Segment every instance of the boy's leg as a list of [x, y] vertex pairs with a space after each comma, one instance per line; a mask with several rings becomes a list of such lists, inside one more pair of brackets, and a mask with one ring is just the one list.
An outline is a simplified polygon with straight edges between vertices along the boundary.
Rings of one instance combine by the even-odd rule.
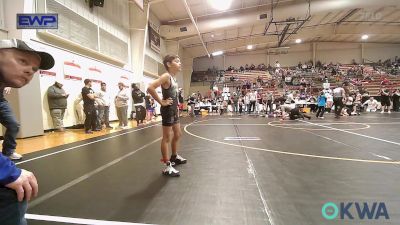
[[162, 162], [163, 161], [165, 163], [166, 167], [162, 172], [164, 175], [172, 177], [179, 177], [180, 175], [179, 171], [174, 168], [173, 165], [174, 165], [170, 160], [168, 157], [168, 147], [171, 142], [172, 137], [171, 136], [172, 126], [163, 126], [163, 137], [161, 143]]
[[162, 126], [163, 135], [161, 143], [161, 149], [162, 159], [165, 163], [169, 161], [168, 147], [171, 142], [172, 136], [171, 132], [172, 130], [172, 126]]
[[184, 164], [188, 161], [177, 153], [178, 146], [181, 135], [182, 135], [180, 125], [178, 118], [174, 118], [174, 123], [172, 127], [172, 132], [173, 130], [174, 135], [172, 139], [171, 148], [172, 148], [172, 152], [170, 160], [172, 162], [176, 164], [174, 165]]
[[177, 151], [178, 143], [182, 134], [180, 126], [180, 123], [179, 123], [172, 125], [173, 136], [171, 145], [172, 149], [172, 155], [177, 155]]

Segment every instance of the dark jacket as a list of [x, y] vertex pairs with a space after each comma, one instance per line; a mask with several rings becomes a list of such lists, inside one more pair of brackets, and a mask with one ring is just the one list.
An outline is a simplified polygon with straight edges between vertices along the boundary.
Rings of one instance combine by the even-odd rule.
[[55, 85], [50, 86], [47, 91], [48, 103], [50, 109], [66, 109], [67, 107], [67, 96], [63, 96], [63, 94], [66, 94], [65, 90], [61, 88], [60, 88], [54, 84]]
[[145, 95], [140, 89], [133, 89], [132, 92], [132, 99], [134, 104], [136, 104], [143, 103], [143, 102]]

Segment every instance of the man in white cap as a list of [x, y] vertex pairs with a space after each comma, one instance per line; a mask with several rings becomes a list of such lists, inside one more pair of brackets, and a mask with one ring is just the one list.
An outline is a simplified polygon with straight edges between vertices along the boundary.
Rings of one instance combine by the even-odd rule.
[[[14, 160], [22, 159], [21, 155], [15, 152], [16, 146], [16, 137], [19, 131], [20, 126], [13, 113], [10, 106], [4, 97], [4, 92], [7, 93], [11, 90], [8, 88], [19, 88], [27, 84], [32, 78], [33, 74], [31, 75], [26, 71], [18, 71], [15, 69], [22, 69], [15, 66], [27, 63], [26, 60], [21, 58], [21, 51], [24, 53], [29, 52], [36, 52], [22, 41], [15, 39], [11, 40], [2, 40], [0, 43], [0, 48], [5, 56], [9, 58], [2, 58], [0, 62], [0, 69], [2, 74], [0, 78], [0, 123], [7, 128], [4, 137], [2, 154]], [[35, 53], [46, 60], [46, 64], [50, 56], [54, 65], [54, 59], [49, 54], [42, 52], [37, 52]], [[43, 68], [47, 68], [49, 65], [43, 65]], [[9, 85], [5, 85], [5, 81], [9, 82]], [[19, 49], [20, 51], [15, 51], [15, 49]]]
[[[17, 168], [13, 162], [0, 153], [0, 224], [25, 225], [26, 221], [24, 217], [27, 207], [27, 201], [36, 196], [38, 192], [38, 185], [36, 179], [32, 172]], [[10, 40], [0, 40], [0, 90], [5, 87], [20, 88], [29, 83], [36, 71], [40, 69], [47, 70], [54, 66], [54, 58], [48, 53], [36, 51], [28, 46], [25, 42], [15, 39]], [[0, 110], [0, 116], [2, 120], [6, 117], [13, 114], [9, 111], [5, 113]]]

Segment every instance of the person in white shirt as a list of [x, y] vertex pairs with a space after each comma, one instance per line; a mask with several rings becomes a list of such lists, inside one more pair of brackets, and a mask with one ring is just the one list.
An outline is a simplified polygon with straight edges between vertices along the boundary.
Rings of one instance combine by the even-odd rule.
[[326, 109], [327, 112], [331, 112], [331, 109], [333, 105], [333, 97], [330, 90], [325, 92], [325, 97], [327, 98]]
[[255, 91], [251, 92], [251, 90], [249, 95], [250, 105], [248, 109], [248, 113], [250, 114], [250, 112], [254, 112], [255, 110], [255, 106], [257, 98], [257, 94], [256, 94], [257, 92]]
[[341, 86], [336, 87], [333, 91], [333, 100], [335, 108], [335, 118], [340, 118], [340, 116], [343, 106], [343, 101], [345, 101], [346, 92], [345, 91], [343, 87], [345, 85], [341, 84], [343, 85]]
[[76, 126], [83, 125], [85, 120], [85, 115], [83, 110], [83, 106], [82, 95], [81, 92], [74, 101], [74, 110], [76, 118]]
[[360, 111], [361, 105], [362, 96], [359, 92], [358, 90], [355, 95], [354, 104], [354, 108], [352, 113], [350, 114], [353, 115], [360, 115]]
[[354, 108], [353, 106], [353, 102], [354, 100], [352, 96], [350, 95], [346, 98], [346, 102], [345, 104], [347, 109], [346, 110], [348, 115], [352, 115], [350, 114], [352, 113]]
[[129, 95], [125, 86], [123, 82], [120, 82], [118, 83], [119, 91], [116, 97], [115, 98], [115, 103], [117, 114], [117, 115], [119, 122], [119, 128], [125, 129], [126, 127], [127, 129], [127, 120], [128, 122], [127, 115], [128, 105]]
[[290, 103], [294, 102], [294, 97], [293, 93], [289, 92], [286, 97], [286, 99], [285, 103], [288, 104], [292, 104]]
[[374, 97], [370, 97], [371, 98], [363, 103], [363, 106], [366, 105], [367, 105], [367, 107], [366, 111], [369, 112], [376, 112], [378, 104], [378, 102], [375, 98], [374, 100]]
[[250, 112], [250, 92], [247, 92], [245, 96], [244, 97], [245, 110], [243, 111], [247, 111]]
[[101, 125], [105, 125], [106, 128], [112, 128], [109, 123], [109, 110], [111, 99], [111, 95], [106, 90], [106, 83], [102, 82], [101, 85], [101, 90], [96, 94], [98, 97], [96, 100], [98, 104], [99, 116], [98, 114], [101, 124]]

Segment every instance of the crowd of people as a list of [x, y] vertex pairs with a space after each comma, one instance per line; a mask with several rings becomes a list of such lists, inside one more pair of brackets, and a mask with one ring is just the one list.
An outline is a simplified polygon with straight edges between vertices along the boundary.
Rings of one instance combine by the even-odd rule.
[[297, 91], [288, 91], [282, 95], [276, 95], [271, 91], [263, 91], [262, 89], [236, 90], [231, 93], [228, 87], [224, 87], [223, 92], [213, 91], [204, 97], [200, 94], [194, 93], [188, 98], [189, 114], [194, 115], [200, 114], [200, 110], [206, 110], [211, 113], [215, 112], [221, 115], [225, 113], [244, 114], [253, 114], [271, 117], [285, 117], [289, 111], [297, 106], [309, 109], [309, 112], [316, 113], [316, 117], [323, 119], [324, 113], [334, 111], [336, 117], [360, 115], [361, 112], [375, 112], [379, 110], [383, 113], [391, 113], [391, 109], [396, 112], [399, 111], [400, 101], [400, 90], [398, 89], [391, 93], [387, 88], [382, 88], [379, 102], [367, 92], [361, 94], [359, 90], [351, 91], [344, 85], [333, 89], [326, 88], [317, 95], [312, 95]]
[[[389, 75], [384, 73], [377, 67], [372, 68], [356, 64], [345, 66], [338, 64], [324, 64], [317, 62], [315, 68], [310, 61], [304, 64], [300, 62], [297, 67], [289, 68], [282, 68], [278, 60], [273, 67], [261, 64], [257, 66], [253, 64], [237, 68], [229, 66], [224, 79], [218, 79], [213, 84], [213, 89], [203, 97], [198, 93], [194, 93], [187, 99], [191, 115], [195, 115], [202, 109], [221, 114], [226, 113], [249, 113], [264, 114], [270, 116], [286, 116], [290, 110], [300, 106], [310, 109], [310, 112], [317, 112], [316, 117], [323, 118], [324, 112], [334, 110], [336, 117], [358, 115], [363, 111], [370, 112], [379, 111], [383, 112], [399, 111], [399, 90], [395, 88], [397, 84], [392, 82], [388, 79]], [[367, 84], [377, 78], [375, 74], [381, 74], [379, 82], [381, 89], [378, 94], [371, 96], [366, 88]], [[267, 71], [264, 76], [256, 73], [250, 78], [242, 79], [240, 73], [253, 70]], [[397, 56], [391, 66], [399, 67], [399, 60]], [[219, 91], [217, 86], [222, 83], [226, 85]]]

